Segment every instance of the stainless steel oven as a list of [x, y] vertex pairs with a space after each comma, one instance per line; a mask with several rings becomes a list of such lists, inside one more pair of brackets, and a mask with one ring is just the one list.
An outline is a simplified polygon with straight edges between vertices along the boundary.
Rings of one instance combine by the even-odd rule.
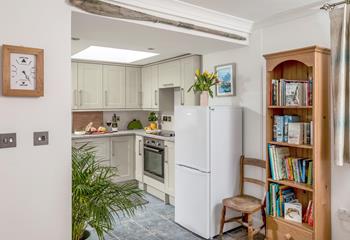
[[148, 176], [159, 181], [164, 183], [164, 141], [152, 138], [145, 137], [144, 140], [144, 175]]

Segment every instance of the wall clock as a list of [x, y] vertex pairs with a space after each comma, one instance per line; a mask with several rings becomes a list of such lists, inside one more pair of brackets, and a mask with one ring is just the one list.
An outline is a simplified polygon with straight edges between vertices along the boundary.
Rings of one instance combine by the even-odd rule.
[[44, 85], [43, 56], [44, 50], [42, 49], [23, 47], [17, 46], [3, 45], [2, 54], [3, 77], [2, 84], [2, 91], [4, 96], [13, 96], [34, 97], [38, 97], [43, 96]]

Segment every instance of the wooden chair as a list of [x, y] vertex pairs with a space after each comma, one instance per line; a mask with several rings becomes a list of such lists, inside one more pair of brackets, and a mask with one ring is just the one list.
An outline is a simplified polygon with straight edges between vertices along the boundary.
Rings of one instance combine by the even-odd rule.
[[[262, 160], [250, 158], [245, 158], [242, 154], [240, 161], [240, 195], [235, 196], [230, 198], [224, 199], [222, 203], [223, 203], [220, 227], [220, 235], [224, 234], [223, 233], [224, 224], [230, 222], [237, 222], [248, 228], [248, 240], [253, 240], [254, 236], [264, 228], [266, 224], [265, 205], [265, 197], [261, 200], [252, 196], [244, 194], [244, 183], [247, 182], [265, 187], [265, 182], [252, 178], [248, 178], [244, 176], [244, 167], [248, 165], [265, 169], [266, 167], [266, 162]], [[262, 215], [263, 221], [263, 225], [256, 229], [253, 228], [252, 221], [252, 215], [260, 210]], [[241, 212], [242, 216], [226, 219], [226, 212], [227, 208]]]

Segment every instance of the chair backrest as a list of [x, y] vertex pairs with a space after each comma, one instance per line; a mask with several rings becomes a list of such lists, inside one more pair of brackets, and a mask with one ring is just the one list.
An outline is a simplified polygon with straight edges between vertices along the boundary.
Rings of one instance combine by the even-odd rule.
[[257, 179], [245, 177], [245, 166], [253, 166], [259, 168], [265, 169], [266, 167], [266, 161], [258, 159], [250, 158], [245, 158], [245, 156], [243, 154], [240, 159], [240, 193], [243, 194], [244, 194], [244, 183], [247, 182], [258, 185], [264, 187], [265, 187], [265, 182], [262, 181]]

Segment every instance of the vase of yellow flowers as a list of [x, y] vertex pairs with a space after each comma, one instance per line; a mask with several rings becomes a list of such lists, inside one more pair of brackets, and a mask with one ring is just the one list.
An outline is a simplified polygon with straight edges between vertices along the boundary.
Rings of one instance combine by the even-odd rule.
[[206, 71], [205, 71], [201, 73], [199, 69], [197, 69], [195, 73], [195, 81], [193, 85], [188, 89], [188, 92], [192, 90], [196, 93], [200, 93], [200, 105], [203, 106], [208, 106], [208, 104], [209, 96], [213, 98], [213, 92], [212, 87], [219, 83], [217, 74], [215, 73], [210, 73]]

